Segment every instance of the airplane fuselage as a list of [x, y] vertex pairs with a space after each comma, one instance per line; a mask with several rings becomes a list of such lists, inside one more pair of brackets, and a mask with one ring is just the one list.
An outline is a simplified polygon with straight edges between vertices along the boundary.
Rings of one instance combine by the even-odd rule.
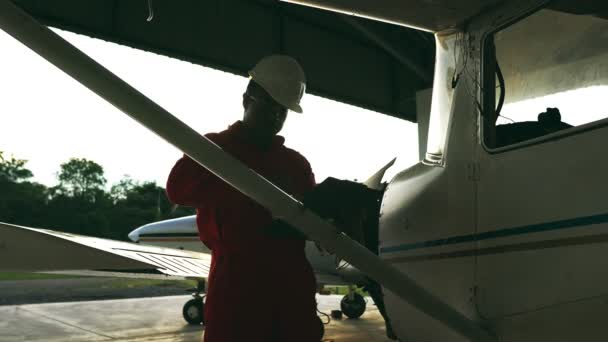
[[[540, 8], [542, 1], [507, 2], [472, 19], [465, 30], [452, 29], [436, 33], [436, 63], [431, 105], [424, 110], [430, 114], [427, 153], [420, 163], [398, 174], [390, 183], [383, 197], [380, 224], [380, 256], [471, 320], [486, 328], [501, 341], [604, 341], [608, 335], [608, 329], [602, 318], [608, 316], [608, 274], [605, 270], [605, 261], [608, 256], [608, 206], [606, 202], [608, 165], [604, 157], [608, 125], [605, 99], [608, 95], [608, 44], [600, 43], [593, 32], [608, 32], [608, 20], [588, 15], [580, 15]], [[399, 338], [409, 341], [464, 341], [469, 340], [387, 291], [385, 302]], [[573, 111], [564, 97], [602, 85], [591, 105], [582, 99]], [[554, 129], [540, 121], [549, 106], [563, 110], [561, 128]], [[503, 100], [505, 116], [515, 118], [517, 122], [495, 123]], [[525, 99], [541, 102], [537, 107], [526, 104]]]

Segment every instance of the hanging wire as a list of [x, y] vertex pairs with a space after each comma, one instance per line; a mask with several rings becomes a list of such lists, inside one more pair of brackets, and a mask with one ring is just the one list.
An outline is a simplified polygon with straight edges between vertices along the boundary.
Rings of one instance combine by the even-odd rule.
[[154, 12], [152, 2], [152, 0], [147, 0], [148, 8], [148, 12], [149, 14], [146, 20], [147, 22], [151, 22], [153, 20], [154, 16]]
[[[469, 48], [470, 46], [466, 40], [466, 35], [463, 31], [459, 36], [460, 39], [456, 42], [460, 45], [460, 51], [464, 56], [464, 60], [463, 65], [460, 72], [464, 72], [473, 82], [476, 87], [481, 91], [483, 91], [483, 87], [482, 85], [476, 76], [478, 71], [474, 70], [472, 72], [469, 66], [468, 61], [470, 57], [470, 52]], [[474, 68], [477, 65], [473, 65]]]
[[321, 322], [325, 325], [326, 325], [330, 324], [331, 320], [331, 319], [330, 315], [327, 314], [321, 311], [317, 308], [317, 312], [325, 317], [327, 321], [325, 322]]
[[[468, 67], [469, 54], [468, 45], [466, 41], [466, 34], [462, 32], [457, 35], [453, 56], [454, 58], [455, 70], [452, 79], [452, 83], [454, 87], [459, 82], [460, 78], [463, 74], [473, 82], [474, 88], [472, 92], [466, 80], [464, 82], [464, 87], [467, 94], [474, 102], [478, 110], [482, 112], [481, 104], [477, 100], [476, 95], [477, 87], [482, 93], [483, 89], [482, 86], [471, 72]], [[458, 57], [460, 57], [462, 67], [458, 70]], [[456, 54], [458, 49], [459, 55]]]

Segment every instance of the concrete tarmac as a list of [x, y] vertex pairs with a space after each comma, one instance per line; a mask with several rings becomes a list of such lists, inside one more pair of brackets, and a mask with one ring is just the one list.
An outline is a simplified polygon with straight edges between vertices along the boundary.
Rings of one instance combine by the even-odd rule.
[[[78, 341], [181, 342], [202, 341], [204, 326], [189, 326], [183, 319], [181, 314], [183, 305], [191, 296], [180, 296], [60, 303], [0, 306], [0, 342], [23, 341]], [[325, 328], [324, 341], [345, 342], [390, 342], [385, 333], [384, 321], [370, 298], [368, 298], [367, 310], [360, 319], [350, 319], [332, 320]], [[334, 309], [339, 309], [339, 303], [342, 297], [336, 295], [322, 296], [318, 295], [319, 310], [328, 313]]]

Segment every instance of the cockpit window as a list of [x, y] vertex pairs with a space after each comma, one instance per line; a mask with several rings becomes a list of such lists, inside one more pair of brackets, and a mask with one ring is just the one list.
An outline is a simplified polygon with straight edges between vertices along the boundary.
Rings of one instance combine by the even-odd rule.
[[491, 35], [486, 41], [484, 77], [486, 89], [494, 87], [494, 91], [484, 91], [484, 141], [489, 148], [498, 148], [513, 145], [593, 122], [608, 118], [608, 33], [608, 18], [592, 14], [577, 14], [551, 9], [543, 9]]

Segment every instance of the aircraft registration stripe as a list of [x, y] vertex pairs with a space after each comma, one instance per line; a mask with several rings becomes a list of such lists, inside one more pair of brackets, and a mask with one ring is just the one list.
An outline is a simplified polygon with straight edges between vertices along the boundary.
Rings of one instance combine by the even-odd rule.
[[608, 223], [608, 214], [596, 215], [576, 218], [524, 226], [497, 230], [483, 233], [457, 236], [447, 238], [407, 244], [379, 248], [381, 254], [400, 252], [433, 247], [480, 241], [498, 238], [520, 235], [564, 229], [568, 229], [597, 224]]
[[383, 260], [393, 263], [408, 262], [425, 261], [465, 257], [489, 255], [533, 250], [591, 244], [608, 242], [608, 234], [603, 234], [599, 235], [595, 235], [561, 239], [547, 240], [523, 243], [483, 248], [463, 250], [459, 251], [410, 256], [386, 258]]

